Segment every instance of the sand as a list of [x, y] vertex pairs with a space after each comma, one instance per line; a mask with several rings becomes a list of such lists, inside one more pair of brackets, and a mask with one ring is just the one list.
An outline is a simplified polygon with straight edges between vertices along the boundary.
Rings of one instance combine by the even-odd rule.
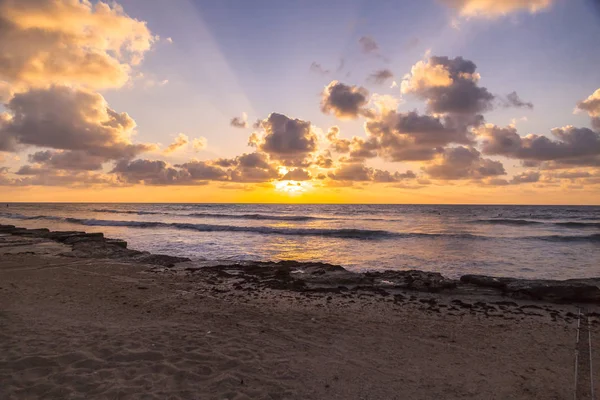
[[[515, 306], [496, 306], [494, 313], [456, 305], [458, 297], [408, 292], [404, 301], [371, 293], [301, 293], [283, 290], [231, 290], [181, 269], [159, 267], [116, 260], [70, 258], [57, 255], [70, 247], [49, 241], [0, 236], [0, 399], [330, 399], [573, 399], [576, 325], [576, 306], [517, 301]], [[596, 350], [600, 336], [592, 326], [593, 345]], [[458, 301], [471, 304], [479, 299], [462, 296]], [[592, 358], [600, 368], [600, 350]]]

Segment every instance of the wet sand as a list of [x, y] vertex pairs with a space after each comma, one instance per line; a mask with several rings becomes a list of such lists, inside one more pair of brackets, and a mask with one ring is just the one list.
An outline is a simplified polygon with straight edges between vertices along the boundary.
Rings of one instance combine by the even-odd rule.
[[[408, 292], [391, 297], [370, 291], [314, 292], [276, 289], [259, 285], [254, 288], [241, 287], [237, 278], [200, 273], [184, 264], [171, 267], [114, 259], [67, 257], [59, 255], [72, 250], [70, 245], [42, 239], [0, 235], [0, 399], [74, 398], [125, 399], [149, 398], [164, 399], [553, 399], [573, 398], [577, 306], [481, 295]], [[594, 349], [598, 349], [599, 341], [595, 325], [591, 326]], [[594, 364], [600, 366], [600, 351], [593, 354]], [[588, 311], [597, 312], [597, 306], [587, 305]]]

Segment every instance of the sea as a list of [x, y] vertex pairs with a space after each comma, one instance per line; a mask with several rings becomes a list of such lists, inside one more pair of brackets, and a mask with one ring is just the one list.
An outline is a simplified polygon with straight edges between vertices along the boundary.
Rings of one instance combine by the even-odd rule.
[[438, 272], [453, 278], [466, 274], [480, 274], [526, 278], [562, 279], [590, 277], [600, 277], [600, 206], [408, 205], [377, 205], [223, 204], [9, 203], [0, 205], [0, 224], [9, 224], [30, 228], [45, 227], [54, 230], [83, 230], [89, 232], [102, 232], [108, 237], [125, 239], [133, 249], [186, 257], [208, 265], [221, 262], [297, 260], [303, 262], [324, 262], [339, 265], [354, 271], [415, 269]]

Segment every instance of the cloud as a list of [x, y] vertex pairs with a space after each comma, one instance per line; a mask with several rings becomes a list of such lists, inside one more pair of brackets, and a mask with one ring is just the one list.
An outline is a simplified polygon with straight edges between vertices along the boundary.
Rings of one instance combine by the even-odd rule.
[[207, 146], [207, 139], [204, 137], [200, 137], [198, 138], [194, 138], [192, 142], [192, 145], [195, 152], [198, 152], [205, 149]]
[[73, 89], [61, 86], [54, 86], [46, 89], [35, 89], [22, 93], [17, 93], [6, 106], [8, 113], [0, 114], [0, 150], [13, 151], [28, 145], [63, 150], [74, 150], [83, 151], [92, 156], [103, 157], [108, 160], [133, 157], [142, 152], [156, 149], [156, 145], [146, 144], [132, 144], [132, 138], [137, 123], [126, 113], [119, 113], [110, 108], [103, 97], [99, 94], [82, 89]]
[[340, 119], [349, 119], [356, 118], [360, 115], [364, 115], [366, 111], [365, 108], [368, 102], [368, 91], [361, 87], [346, 85], [335, 80], [327, 85], [323, 91], [321, 97], [321, 111], [326, 114], [333, 114]]
[[457, 10], [462, 17], [475, 17], [494, 18], [521, 11], [528, 11], [534, 13], [548, 8], [553, 2], [553, 0], [439, 0], [443, 3]]
[[231, 119], [230, 124], [232, 126], [238, 128], [247, 128], [248, 126], [247, 117], [248, 119], [247, 113], [243, 112], [241, 117], [235, 117]]
[[510, 183], [513, 184], [534, 183], [539, 181], [540, 177], [540, 173], [536, 171], [527, 171], [520, 174], [513, 176]]
[[344, 163], [335, 170], [328, 174], [329, 178], [335, 181], [358, 182], [364, 182], [368, 181], [377, 182], [397, 182], [410, 179], [415, 179], [416, 175], [410, 170], [404, 173], [395, 172], [393, 173], [388, 171], [367, 167], [363, 162], [353, 162], [351, 163]]
[[162, 185], [178, 183], [191, 183], [192, 179], [188, 171], [175, 169], [162, 160], [149, 160], [139, 159], [132, 161], [123, 160], [117, 163], [111, 173], [115, 173], [120, 181], [133, 184], [143, 183], [149, 185]]
[[318, 139], [309, 122], [298, 119], [292, 119], [282, 114], [272, 113], [260, 123], [264, 131], [263, 135], [253, 134], [250, 139], [250, 144], [257, 147], [261, 151], [267, 153], [272, 159], [281, 161], [284, 165], [293, 166], [298, 166], [305, 165], [314, 152], [318, 150]]
[[358, 41], [359, 46], [362, 52], [366, 54], [378, 54], [379, 50], [379, 46], [378, 44], [372, 37], [368, 36], [362, 36]]
[[419, 61], [411, 68], [411, 73], [405, 76], [401, 84], [401, 93], [406, 94], [413, 94], [427, 102], [428, 110], [433, 113], [440, 114], [448, 113], [461, 114], [478, 114], [492, 109], [495, 97], [484, 87], [477, 86], [480, 77], [476, 70], [476, 66], [472, 61], [457, 57], [452, 59], [447, 57], [432, 56], [426, 61]]
[[161, 160], [146, 160], [140, 159], [132, 161], [124, 161], [117, 163], [112, 172], [116, 174], [120, 180], [131, 184], [168, 185], [190, 185], [205, 184], [209, 181], [258, 182], [265, 182], [279, 178], [276, 168], [268, 162], [266, 155], [257, 153], [252, 153], [239, 156], [233, 159], [223, 159], [204, 161], [194, 160], [178, 165], [172, 166]]
[[600, 131], [600, 89], [598, 89], [586, 99], [581, 101], [577, 104], [577, 110], [586, 111], [592, 119], [592, 125], [596, 130]]
[[9, 101], [13, 96], [14, 94], [13, 90], [11, 86], [8, 82], [0, 80], [0, 105], [5, 103]]
[[493, 177], [507, 174], [501, 162], [483, 158], [480, 152], [472, 147], [459, 146], [459, 147], [448, 148], [439, 154], [435, 162], [423, 168], [430, 178], [444, 180], [471, 179], [480, 179], [489, 177]]
[[[478, 119], [463, 119], [452, 117], [438, 117], [419, 114], [415, 111], [409, 112], [401, 112], [391, 111], [379, 115], [365, 123], [365, 129], [369, 138], [365, 143], [371, 151], [376, 149], [380, 157], [392, 161], [419, 161], [430, 160], [440, 153], [444, 147], [450, 144], [474, 144], [473, 138], [468, 128], [479, 123]], [[357, 140], [354, 145], [362, 145]]]
[[209, 162], [194, 160], [177, 166], [180, 170], [183, 177], [186, 177], [191, 180], [199, 180], [224, 181], [228, 180], [228, 175], [227, 171], [220, 167]]
[[394, 76], [393, 74], [390, 70], [386, 69], [382, 69], [375, 72], [369, 76], [368, 80], [376, 84], [383, 84]]
[[253, 183], [267, 182], [279, 178], [279, 173], [275, 165], [269, 161], [268, 156], [262, 153], [254, 152], [236, 157], [235, 162], [236, 167], [230, 172], [232, 181], [237, 182], [244, 182]]
[[46, 87], [51, 84], [61, 84], [83, 86], [96, 89], [121, 87], [128, 81], [132, 67], [140, 62], [155, 40], [145, 23], [129, 17], [118, 4], [110, 5], [101, 1], [94, 4], [88, 1], [58, 0], [25, 0], [21, 1], [7, 0], [0, 0], [0, 79], [10, 83], [17, 92], [30, 87]]
[[164, 151], [165, 154], [169, 154], [174, 152], [189, 144], [189, 137], [183, 133], [179, 133], [174, 140]]
[[84, 170], [78, 170], [72, 167], [68, 169], [53, 169], [46, 166], [34, 165], [25, 165], [15, 172], [18, 178], [12, 179], [0, 176], [0, 185], [23, 186], [54, 186], [77, 187], [85, 187], [101, 185], [117, 186], [120, 184], [114, 176], [102, 173], [98, 173]]
[[534, 108], [533, 103], [529, 102], [525, 102], [521, 100], [517, 93], [514, 91], [510, 93], [509, 93], [503, 101], [503, 106], [506, 107], [525, 108], [532, 109]]
[[101, 169], [103, 164], [107, 160], [103, 157], [90, 155], [82, 151], [55, 151], [47, 150], [45, 151], [39, 151], [29, 155], [28, 158], [29, 162], [41, 165], [44, 169], [67, 170], [85, 170], [92, 171]]
[[305, 181], [312, 179], [311, 178], [311, 176], [309, 172], [305, 170], [300, 168], [298, 168], [289, 171], [280, 179], [283, 180]]
[[314, 62], [313, 61], [310, 67], [310, 71], [313, 72], [324, 75], [326, 75], [330, 73], [330, 70], [326, 69], [321, 66], [321, 64]]
[[482, 138], [482, 150], [485, 155], [497, 155], [529, 161], [556, 161], [568, 165], [600, 165], [600, 134], [587, 128], [578, 128], [571, 126], [551, 129], [552, 134], [559, 140], [553, 140], [545, 136], [533, 134], [521, 137], [514, 126], [508, 126], [504, 128], [489, 124], [476, 129], [477, 135]]

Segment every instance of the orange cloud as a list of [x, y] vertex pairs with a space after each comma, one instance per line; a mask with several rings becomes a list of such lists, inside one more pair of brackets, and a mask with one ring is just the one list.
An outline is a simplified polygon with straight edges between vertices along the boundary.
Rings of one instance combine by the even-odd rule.
[[29, 87], [46, 87], [52, 84], [60, 84], [82, 86], [95, 89], [121, 87], [127, 82], [132, 67], [141, 61], [145, 52], [149, 50], [155, 39], [144, 22], [129, 17], [118, 4], [109, 5], [101, 1], [95, 4], [87, 1], [57, 0], [53, 1], [39, 0], [18, 1], [14, 0], [1, 0], [0, 5], [0, 52], [3, 58], [0, 68], [0, 79], [9, 83], [17, 92]]
[[189, 143], [189, 137], [183, 133], [179, 133], [176, 137], [175, 139], [164, 151], [165, 154], [169, 154], [174, 152], [180, 149], [185, 146]]
[[493, 18], [503, 16], [512, 13], [522, 11], [528, 11], [534, 13], [545, 9], [551, 6], [554, 0], [440, 0], [445, 4], [458, 10], [459, 14], [464, 17], [478, 17]]

